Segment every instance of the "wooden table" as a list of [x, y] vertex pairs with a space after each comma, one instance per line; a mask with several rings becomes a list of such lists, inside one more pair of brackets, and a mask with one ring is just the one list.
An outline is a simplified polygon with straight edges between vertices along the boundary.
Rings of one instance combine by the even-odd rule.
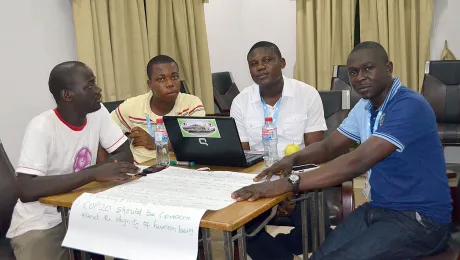
[[[289, 193], [276, 197], [263, 199], [253, 202], [242, 202], [234, 203], [223, 209], [216, 211], [207, 211], [201, 220], [200, 225], [204, 250], [205, 254], [205, 259], [212, 259], [210, 236], [210, 229], [220, 230], [224, 232], [224, 240], [226, 259], [233, 259], [233, 241], [237, 240], [238, 244], [240, 259], [246, 259], [246, 255], [245, 234], [244, 225], [266, 211], [274, 207], [279, 203], [288, 197]], [[56, 206], [60, 208], [64, 225], [67, 227], [68, 223], [68, 214], [73, 202], [84, 192], [93, 193], [101, 192], [120, 184], [121, 183], [103, 183], [93, 182], [68, 193], [46, 197], [40, 199], [40, 203]], [[210, 167], [212, 171], [232, 171], [246, 173], [258, 173], [262, 171], [264, 167], [263, 161], [253, 166], [246, 168], [220, 167], [214, 166]], [[306, 229], [306, 217], [303, 218], [302, 229], [304, 235], [304, 243], [308, 251], [308, 239]], [[152, 165], [154, 161], [149, 161], [144, 165]], [[238, 235], [233, 236], [232, 232], [236, 230]], [[306, 210], [306, 204], [302, 207], [302, 211]], [[192, 168], [197, 168], [202, 166], [189, 167]], [[305, 257], [308, 254], [304, 253]]]

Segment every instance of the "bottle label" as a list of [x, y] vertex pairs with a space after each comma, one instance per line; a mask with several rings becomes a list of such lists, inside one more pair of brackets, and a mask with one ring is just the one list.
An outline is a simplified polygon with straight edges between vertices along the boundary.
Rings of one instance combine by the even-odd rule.
[[155, 131], [155, 142], [161, 142], [168, 141], [168, 135], [166, 130], [164, 129], [159, 129]]
[[262, 128], [262, 139], [266, 141], [267, 141], [271, 140], [276, 139], [276, 129], [274, 128]]

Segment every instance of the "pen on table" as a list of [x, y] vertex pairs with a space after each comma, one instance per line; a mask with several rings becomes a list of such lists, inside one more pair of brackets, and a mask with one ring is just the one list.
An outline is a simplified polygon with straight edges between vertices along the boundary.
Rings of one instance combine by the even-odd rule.
[[179, 161], [170, 161], [170, 165], [174, 165], [189, 166], [195, 166], [195, 162]]
[[148, 114], [145, 114], [146, 118], [146, 120], [149, 132], [151, 136], [154, 136], [154, 134], [152, 126], [151, 120]]

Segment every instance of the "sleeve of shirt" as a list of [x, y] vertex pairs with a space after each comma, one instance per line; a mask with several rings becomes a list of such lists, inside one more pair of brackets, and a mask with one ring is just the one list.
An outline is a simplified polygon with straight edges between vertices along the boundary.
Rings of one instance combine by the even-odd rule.
[[[114, 123], [120, 128], [123, 133], [128, 133], [131, 131], [131, 127], [128, 120], [128, 105], [126, 101], [121, 104], [114, 110], [111, 113], [111, 117]], [[105, 110], [108, 112], [106, 109]]]
[[361, 141], [360, 138], [360, 134], [359, 125], [357, 117], [358, 109], [362, 109], [364, 108], [360, 108], [357, 104], [350, 112], [347, 117], [342, 123], [337, 130], [345, 136], [353, 140], [358, 143], [362, 142]]
[[190, 105], [190, 109], [189, 116], [193, 116], [198, 117], [205, 116], [206, 113], [203, 105], [201, 100], [197, 97], [195, 97], [191, 103]]
[[[402, 152], [404, 148], [420, 138], [430, 130], [429, 120], [432, 120], [434, 124], [435, 119], [433, 111], [426, 105], [424, 106], [421, 102], [416, 99], [401, 98], [393, 103], [388, 107], [385, 110], [380, 119], [380, 122], [376, 130], [372, 135], [388, 141], [396, 146], [398, 152]], [[433, 125], [432, 129], [436, 129]]]
[[99, 137], [101, 146], [109, 153], [113, 152], [121, 146], [127, 139], [127, 138], [122, 131], [118, 125], [112, 119], [106, 108], [101, 104], [101, 109], [97, 112], [101, 114], [100, 115], [101, 128]]
[[246, 132], [244, 125], [242, 108], [238, 101], [240, 100], [236, 98], [235, 98], [232, 103], [230, 111], [230, 115], [235, 121], [240, 139], [241, 142], [249, 142], [249, 138]]
[[324, 115], [324, 111], [322, 101], [320, 96], [319, 95], [318, 91], [315, 91], [311, 93], [315, 96], [312, 97], [312, 102], [310, 107], [307, 112], [307, 122], [303, 133], [307, 133], [321, 131], [326, 131], [327, 127]]
[[22, 146], [17, 169], [16, 168], [16, 172], [21, 173], [34, 175], [41, 176], [46, 176], [47, 174], [49, 148], [50, 146], [50, 136], [44, 128], [43, 130], [43, 123], [38, 118], [34, 118], [29, 124], [27, 128], [23, 139]]

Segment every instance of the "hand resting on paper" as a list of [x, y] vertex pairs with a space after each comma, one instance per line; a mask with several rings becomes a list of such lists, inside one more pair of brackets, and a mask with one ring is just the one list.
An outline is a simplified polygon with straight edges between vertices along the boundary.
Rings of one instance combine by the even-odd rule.
[[294, 156], [287, 156], [263, 171], [254, 178], [255, 183], [256, 182], [261, 181], [264, 177], [266, 181], [269, 181], [275, 173], [282, 176], [285, 177], [291, 174], [293, 167], [295, 163]]
[[131, 175], [135, 175], [140, 172], [139, 168], [132, 164], [127, 162], [119, 162], [115, 161], [112, 163], [105, 163], [94, 169], [93, 175], [94, 181], [100, 182], [121, 181], [126, 180]]
[[292, 191], [293, 186], [289, 182], [286, 178], [282, 178], [275, 181], [271, 181], [254, 184], [244, 187], [232, 193], [232, 198], [238, 201], [242, 201], [246, 200], [250, 201], [254, 201], [262, 198], [273, 197]]

